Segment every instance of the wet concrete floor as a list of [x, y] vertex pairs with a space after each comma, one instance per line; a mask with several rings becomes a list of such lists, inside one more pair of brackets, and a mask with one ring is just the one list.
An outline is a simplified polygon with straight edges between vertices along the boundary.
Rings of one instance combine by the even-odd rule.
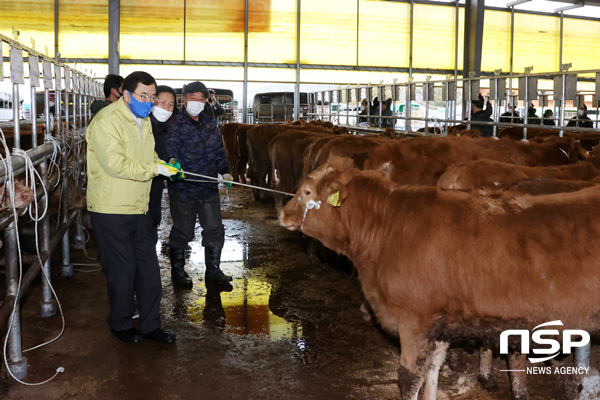
[[[231, 285], [206, 285], [203, 278], [204, 266], [199, 225], [186, 267], [195, 282], [190, 291], [172, 287], [168, 260], [168, 235], [171, 223], [166, 195], [157, 248], [163, 281], [162, 324], [178, 336], [174, 345], [162, 345], [146, 340], [136, 344], [125, 344], [112, 336], [106, 323], [108, 305], [104, 275], [94, 267], [78, 267], [74, 277], [63, 278], [54, 273], [53, 280], [65, 313], [66, 331], [57, 342], [26, 354], [29, 364], [28, 382], [40, 382], [53, 375], [57, 367], [63, 366], [66, 371], [46, 385], [30, 387], [6, 380], [4, 365], [0, 382], [0, 397], [9, 399], [290, 399], [398, 399], [399, 393], [396, 382], [400, 349], [397, 340], [362, 320], [359, 310], [363, 298], [358, 279], [349, 273], [310, 263], [300, 235], [277, 226], [275, 207], [255, 202], [249, 190], [235, 189], [221, 199], [227, 241], [222, 256], [222, 269], [235, 278]], [[505, 360], [494, 358], [495, 376], [500, 388], [492, 393], [483, 391], [477, 382], [478, 358], [475, 352], [453, 352], [441, 370], [439, 399], [510, 399], [508, 375], [498, 371], [506, 368]], [[61, 317], [41, 318], [38, 313], [41, 285], [38, 281], [22, 304], [23, 346], [27, 348], [52, 338], [61, 330]], [[551, 377], [530, 378], [530, 399], [552, 399], [556, 379]], [[80, 251], [73, 250], [73, 262], [93, 263]], [[88, 255], [96, 257], [93, 236], [88, 245]], [[593, 348], [593, 362], [599, 358]]]

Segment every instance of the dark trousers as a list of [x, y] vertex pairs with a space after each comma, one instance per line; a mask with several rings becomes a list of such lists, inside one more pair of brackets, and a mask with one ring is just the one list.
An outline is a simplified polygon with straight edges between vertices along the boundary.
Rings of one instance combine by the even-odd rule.
[[170, 234], [170, 246], [175, 249], [185, 249], [190, 241], [194, 239], [194, 230], [197, 217], [202, 227], [202, 244], [205, 248], [210, 247], [222, 248], [224, 244], [224, 228], [221, 217], [220, 202], [219, 194], [217, 194], [207, 199], [201, 200], [186, 200], [178, 199], [172, 196], [170, 198], [170, 207], [173, 224]]
[[102, 267], [107, 281], [110, 312], [107, 322], [111, 328], [118, 331], [133, 328], [132, 316], [135, 308], [134, 299], [134, 291], [136, 294], [139, 313], [138, 331], [142, 334], [148, 333], [160, 327], [160, 306], [162, 291], [160, 273], [153, 236], [153, 225], [150, 214], [140, 215], [106, 214], [90, 212], [91, 220], [99, 252]]

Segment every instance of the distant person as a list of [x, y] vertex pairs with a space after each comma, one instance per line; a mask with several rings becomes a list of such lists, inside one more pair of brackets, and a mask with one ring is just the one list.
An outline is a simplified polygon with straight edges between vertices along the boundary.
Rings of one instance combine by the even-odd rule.
[[528, 124], [540, 124], [541, 122], [540, 118], [539, 118], [536, 113], [537, 111], [531, 103], [528, 109]]
[[500, 115], [499, 122], [506, 123], [512, 123], [519, 124], [523, 123], [523, 119], [521, 118], [519, 113], [513, 106], [509, 106], [508, 111]]
[[[490, 102], [488, 100], [484, 110], [484, 98], [480, 93], [478, 100], [473, 100], [471, 108], [471, 121], [490, 122], [494, 122], [490, 117], [492, 114], [493, 110]], [[471, 128], [481, 130], [483, 137], [493, 137], [493, 127], [494, 126], [490, 125], [471, 123]]]
[[103, 90], [104, 90], [105, 100], [96, 100], [91, 104], [90, 109], [92, 113], [92, 118], [102, 109], [112, 103], [118, 100], [122, 97], [123, 93], [123, 86], [124, 78], [121, 76], [112, 74], [108, 74], [105, 78]]
[[[378, 97], [376, 97], [373, 101], [373, 103], [370, 110], [370, 114], [375, 116], [379, 115], [380, 102], [379, 101]], [[370, 118], [369, 122], [371, 123], [371, 126], [376, 126], [373, 124], [376, 124], [379, 118], [375, 117], [371, 118]]]
[[[49, 93], [49, 112], [51, 116], [56, 114], [56, 105], [55, 100], [56, 102], [55, 94], [56, 93], [53, 92]], [[61, 107], [61, 116], [66, 116], [64, 108]], [[44, 109], [43, 112], [45, 111]]]
[[367, 123], [368, 125], [368, 118], [365, 116], [369, 114], [368, 113], [367, 100], [365, 99], [363, 99], [361, 103], [361, 105], [362, 109], [360, 110], [358, 122], [359, 124], [363, 123], [363, 124]]
[[218, 101], [216, 97], [216, 92], [212, 89], [208, 89], [209, 95], [207, 102], [211, 107], [206, 107], [203, 111], [209, 117], [215, 120], [219, 117], [226, 113]]
[[578, 108], [577, 116], [572, 118], [568, 123], [567, 127], [593, 128], [593, 123], [591, 119], [587, 115], [587, 105], [583, 105]]
[[555, 126], [555, 123], [553, 119], [553, 112], [551, 109], [547, 109], [544, 113], [543, 116], [542, 125], [553, 126]]
[[[384, 102], [383, 102], [381, 106], [382, 108], [382, 117], [389, 117], [393, 116], [393, 113], [391, 108], [392, 104], [392, 100], [393, 99], [389, 98]], [[395, 124], [395, 120], [390, 118], [381, 118], [381, 128], [394, 128]]]
[[[175, 90], [168, 86], [157, 86], [155, 106], [150, 115], [150, 119], [152, 126], [152, 132], [154, 137], [155, 145], [154, 149], [159, 159], [165, 161], [169, 161], [167, 145], [168, 122], [172, 117], [176, 102], [176, 94]], [[159, 175], [153, 178], [150, 194], [149, 207], [149, 212], [153, 221], [153, 233], [154, 243], [156, 244], [158, 240], [158, 229], [161, 219], [161, 204], [163, 192], [165, 188], [165, 176]]]

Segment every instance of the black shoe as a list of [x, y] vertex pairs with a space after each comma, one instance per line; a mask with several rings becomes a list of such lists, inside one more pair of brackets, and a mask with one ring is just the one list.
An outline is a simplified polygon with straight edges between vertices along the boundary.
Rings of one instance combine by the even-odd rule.
[[230, 276], [225, 275], [219, 267], [220, 266], [221, 248], [213, 247], [205, 247], [205, 263], [206, 265], [205, 280], [220, 283], [226, 283], [230, 282], [234, 279]]
[[126, 343], [137, 343], [141, 341], [142, 339], [142, 335], [140, 335], [138, 331], [134, 328], [129, 328], [131, 329], [118, 331], [111, 329], [111, 333], [115, 336], [122, 341]]
[[170, 257], [172, 278], [175, 283], [190, 290], [193, 286], [193, 282], [188, 275], [184, 269], [185, 263], [185, 256], [184, 254], [185, 250], [171, 247], [170, 250]]
[[172, 343], [176, 341], [176, 336], [172, 333], [161, 328], [158, 328], [153, 331], [149, 333], [142, 335], [144, 338], [148, 339], [164, 344], [168, 344]]

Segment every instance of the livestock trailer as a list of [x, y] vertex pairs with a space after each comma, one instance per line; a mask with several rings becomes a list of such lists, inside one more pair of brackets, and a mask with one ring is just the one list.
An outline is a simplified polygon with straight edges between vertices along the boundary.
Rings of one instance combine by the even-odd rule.
[[[253, 119], [254, 123], [285, 123], [290, 119], [294, 119], [293, 111], [294, 107], [294, 92], [269, 92], [267, 93], [259, 93], [255, 95], [252, 108], [253, 112]], [[308, 94], [303, 91], [300, 95], [300, 119], [306, 120], [308, 111]]]

